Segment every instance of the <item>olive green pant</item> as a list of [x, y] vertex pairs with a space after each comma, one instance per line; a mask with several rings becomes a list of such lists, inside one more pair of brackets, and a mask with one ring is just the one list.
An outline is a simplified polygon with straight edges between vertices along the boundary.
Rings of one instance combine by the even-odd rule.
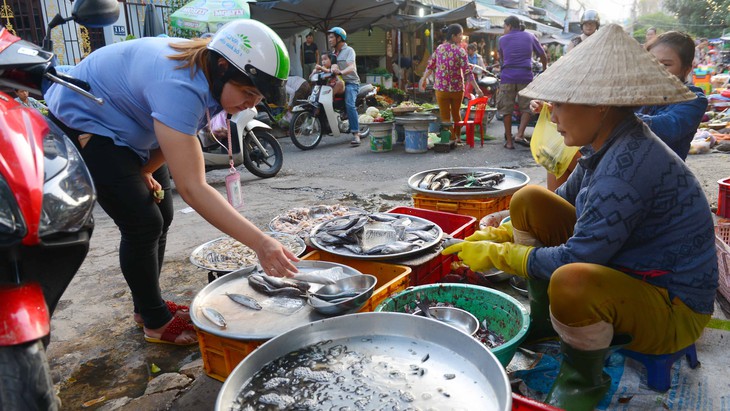
[[[583, 263], [571, 263], [560, 267], [551, 274], [548, 290], [551, 312], [556, 321], [571, 327], [583, 327], [603, 321], [613, 325], [615, 334], [631, 334], [634, 340], [625, 348], [647, 354], [663, 354], [675, 352], [690, 345], [698, 339], [712, 315], [696, 313], [677, 298], [670, 299], [666, 289], [657, 287], [619, 271], [599, 264]], [[529, 232], [547, 247], [560, 245], [566, 242], [572, 234], [576, 219], [575, 208], [568, 202], [543, 187], [530, 185], [525, 187], [514, 194], [509, 207], [513, 228]]]

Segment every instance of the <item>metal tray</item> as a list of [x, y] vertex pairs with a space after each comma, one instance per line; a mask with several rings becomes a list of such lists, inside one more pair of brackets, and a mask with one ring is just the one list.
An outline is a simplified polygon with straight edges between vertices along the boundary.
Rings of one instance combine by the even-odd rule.
[[425, 244], [420, 248], [404, 252], [391, 254], [363, 255], [354, 253], [344, 248], [331, 248], [318, 242], [315, 235], [326, 222], [318, 225], [314, 228], [310, 234], [309, 239], [313, 246], [321, 250], [344, 257], [362, 260], [385, 260], [398, 259], [411, 256], [415, 256], [428, 250], [435, 245], [439, 244], [443, 235], [443, 231], [439, 225], [427, 219], [410, 215], [395, 213], [374, 213], [379, 214], [392, 215], [398, 217], [406, 217], [412, 220], [423, 224], [428, 223], [434, 224], [434, 228], [430, 230], [436, 234], [435, 239]]
[[[221, 273], [228, 273], [239, 270], [255, 267], [257, 264], [246, 265], [240, 266], [233, 269], [222, 269], [216, 266], [211, 262], [208, 264], [199, 262], [202, 260], [206, 260], [205, 255], [217, 242], [224, 240], [232, 240], [232, 238], [227, 236], [223, 236], [207, 242], [194, 249], [190, 257], [190, 262], [197, 267], [211, 271]], [[290, 251], [297, 256], [301, 256], [307, 247], [303, 239], [291, 234], [276, 232], [265, 232], [265, 234], [279, 240], [286, 238], [296, 243], [295, 249], [291, 249]], [[241, 244], [242, 247], [249, 248], [242, 244]]]
[[[427, 369], [425, 374], [413, 378], [418, 378], [419, 389], [432, 393], [432, 397], [449, 403], [449, 409], [474, 409], [474, 404], [479, 404], [478, 409], [485, 411], [506, 411], [511, 409], [512, 401], [510, 386], [506, 372], [492, 352], [477, 340], [438, 321], [401, 313], [358, 313], [319, 321], [296, 328], [265, 343], [250, 354], [232, 371], [219, 392], [215, 407], [217, 411], [230, 410], [238, 394], [254, 375], [267, 364], [289, 353], [317, 343], [338, 344], [347, 345], [347, 350], [365, 355], [372, 355], [374, 361], [385, 361], [396, 367], [411, 364]], [[420, 409], [429, 409], [427, 399], [420, 396], [412, 404]], [[443, 378], [447, 374], [455, 374], [453, 379]], [[449, 397], [445, 399], [440, 392], [447, 392]], [[383, 382], [374, 379], [372, 383]], [[420, 361], [428, 355], [425, 362]]]
[[[208, 333], [225, 338], [237, 340], [266, 340], [296, 327], [325, 317], [309, 306], [304, 298], [286, 298], [283, 302], [281, 297], [270, 297], [251, 288], [248, 283], [248, 275], [254, 270], [239, 270], [223, 276], [204, 287], [196, 296], [191, 305], [190, 313], [193, 324]], [[304, 273], [336, 267], [342, 267], [346, 275], [361, 275], [362, 273], [349, 266], [325, 261], [303, 260], [295, 264], [300, 272]], [[262, 310], [258, 311], [245, 308], [229, 299], [224, 293], [234, 293], [246, 295], [255, 299], [263, 306]], [[227, 323], [227, 328], [221, 329], [202, 315], [202, 307], [212, 307], [223, 315]], [[282, 307], [276, 304], [281, 302], [288, 303]], [[311, 290], [315, 291], [320, 286], [313, 286]]]
[[[297, 207], [303, 209], [308, 209], [307, 214], [305, 219], [299, 220], [302, 227], [295, 232], [289, 232], [287, 233], [297, 235], [301, 238], [306, 239], [311, 231], [312, 228], [322, 222], [330, 221], [332, 219], [337, 217], [325, 218], [333, 212], [326, 213], [324, 209], [335, 207], [332, 205], [316, 205], [318, 206], [304, 207]], [[276, 223], [279, 219], [290, 218], [297, 221], [297, 218], [288, 215], [293, 209], [276, 216], [269, 222], [269, 229], [273, 232], [281, 232], [277, 230]], [[366, 213], [364, 209], [342, 205], [337, 208], [343, 209], [346, 214], [345, 215]], [[320, 219], [322, 220], [310, 224], [309, 221]]]
[[[456, 199], [475, 199], [493, 197], [501, 197], [512, 194], [530, 182], [530, 178], [525, 173], [515, 170], [485, 167], [453, 167], [428, 170], [417, 173], [411, 176], [408, 180], [408, 185], [413, 191], [433, 197]], [[418, 184], [428, 173], [437, 173], [441, 171], [445, 171], [453, 173], [472, 173], [499, 172], [505, 175], [504, 179], [499, 185], [495, 186], [496, 190], [489, 191], [449, 192], [437, 191], [419, 188]]]

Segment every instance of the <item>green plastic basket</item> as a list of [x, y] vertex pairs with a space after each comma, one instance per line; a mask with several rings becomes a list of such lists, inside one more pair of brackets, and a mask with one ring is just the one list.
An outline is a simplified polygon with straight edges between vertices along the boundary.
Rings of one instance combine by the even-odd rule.
[[491, 350], [505, 368], [515, 354], [517, 348], [526, 337], [529, 326], [529, 315], [525, 307], [518, 301], [505, 293], [492, 289], [480, 286], [465, 284], [440, 283], [411, 287], [386, 299], [376, 307], [375, 312], [412, 312], [416, 310], [416, 299], [427, 299], [433, 302], [442, 302], [452, 304], [456, 307], [470, 312], [481, 322], [486, 319], [487, 326], [491, 331], [504, 336], [505, 343]]

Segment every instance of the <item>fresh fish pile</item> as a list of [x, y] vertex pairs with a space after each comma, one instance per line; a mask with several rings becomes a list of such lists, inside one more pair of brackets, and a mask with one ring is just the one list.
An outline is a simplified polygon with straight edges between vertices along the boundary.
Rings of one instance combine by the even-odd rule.
[[496, 172], [451, 173], [444, 170], [437, 173], [429, 173], [422, 178], [418, 184], [418, 188], [426, 190], [436, 191], [451, 192], [485, 191], [498, 190], [496, 186], [504, 180], [506, 174]]
[[305, 294], [310, 287], [308, 283], [301, 281], [284, 278], [270, 276], [265, 274], [251, 274], [248, 278], [249, 285], [255, 290], [270, 296], [291, 297], [303, 297], [307, 295]]
[[370, 256], [382, 256], [395, 255], [425, 248], [435, 244], [443, 231], [435, 224], [422, 219], [415, 219], [405, 215], [380, 213], [346, 216], [338, 218], [323, 224], [312, 234], [311, 240], [319, 247], [336, 254]]
[[[228, 272], [251, 266], [257, 264], [258, 260], [257, 256], [253, 250], [245, 245], [230, 237], [222, 237], [204, 244], [194, 250], [191, 256], [191, 262], [199, 267], [218, 272]], [[299, 255], [303, 252], [305, 247], [301, 239], [292, 235], [281, 233], [269, 233], [273, 237], [294, 254]]]
[[330, 220], [347, 215], [362, 213], [362, 210], [354, 209], [338, 204], [332, 205], [321, 205], [310, 207], [297, 207], [279, 215], [272, 220], [269, 225], [271, 230], [278, 232], [296, 235], [302, 238], [307, 238], [311, 230], [317, 225]]

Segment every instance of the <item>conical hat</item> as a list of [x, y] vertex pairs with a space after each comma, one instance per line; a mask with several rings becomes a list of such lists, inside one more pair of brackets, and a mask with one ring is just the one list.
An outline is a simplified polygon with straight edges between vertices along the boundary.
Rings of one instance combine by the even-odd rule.
[[625, 106], [660, 105], [692, 100], [697, 97], [637, 42], [618, 25], [612, 24], [603, 27], [561, 58], [535, 79], [519, 93], [524, 97], [552, 102], [591, 105]]

